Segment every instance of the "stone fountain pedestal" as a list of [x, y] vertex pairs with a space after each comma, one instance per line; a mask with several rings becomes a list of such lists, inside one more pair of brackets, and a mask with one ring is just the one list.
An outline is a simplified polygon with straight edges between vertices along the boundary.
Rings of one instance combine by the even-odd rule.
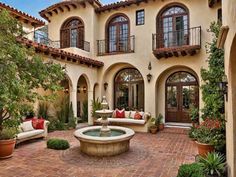
[[[130, 144], [130, 139], [134, 136], [135, 132], [131, 129], [123, 127], [115, 126], [108, 126], [108, 122], [109, 123], [107, 118], [111, 116], [113, 112], [114, 111], [108, 110], [108, 104], [105, 97], [103, 97], [102, 105], [103, 109], [98, 111], [96, 111], [96, 114], [102, 118], [101, 122], [102, 126], [96, 126], [83, 128], [76, 131], [75, 131], [74, 135], [80, 142], [80, 149], [83, 153], [94, 156], [98, 156], [102, 157], [107, 156], [112, 156], [120, 154], [125, 152], [129, 150]], [[91, 135], [96, 132], [99, 131], [99, 136], [95, 136]], [[120, 135], [113, 135], [112, 132], [120, 133]]]

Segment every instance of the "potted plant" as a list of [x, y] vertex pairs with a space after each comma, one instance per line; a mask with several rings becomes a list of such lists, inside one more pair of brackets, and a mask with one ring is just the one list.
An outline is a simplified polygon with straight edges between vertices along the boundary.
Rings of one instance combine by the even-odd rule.
[[152, 125], [149, 126], [149, 130], [152, 134], [156, 134], [159, 129], [159, 120], [158, 119], [153, 117], [153, 118], [150, 119], [150, 124]]
[[159, 125], [159, 129], [160, 131], [164, 130], [164, 122], [163, 115], [161, 114], [159, 114], [157, 118], [158, 120]]
[[195, 142], [197, 139], [197, 134], [196, 127], [191, 127], [188, 133], [189, 138], [193, 141]]
[[199, 120], [199, 109], [193, 105], [190, 106], [190, 111], [189, 115], [191, 119], [192, 123], [193, 128], [194, 127], [198, 126]]
[[209, 153], [215, 150], [215, 147], [219, 141], [219, 139], [221, 132], [221, 122], [218, 120], [214, 119], [210, 119], [208, 118], [203, 122], [195, 129], [196, 137], [196, 142], [198, 149], [199, 155], [203, 156], [203, 157], [207, 155]]
[[18, 132], [18, 126], [17, 119], [9, 119], [4, 121], [3, 126], [1, 129], [0, 134], [0, 159], [3, 159], [11, 157], [13, 153], [16, 142], [16, 135]]
[[204, 173], [208, 177], [219, 177], [226, 176], [226, 161], [225, 156], [221, 154], [218, 152], [207, 153], [206, 157], [202, 157], [200, 156], [198, 160], [198, 164], [201, 166]]
[[98, 110], [101, 110], [102, 108], [101, 101], [100, 103], [99, 98], [95, 99], [97, 100], [92, 100], [92, 112], [91, 113], [94, 123], [96, 123], [97, 118], [99, 118], [96, 114], [97, 109]]

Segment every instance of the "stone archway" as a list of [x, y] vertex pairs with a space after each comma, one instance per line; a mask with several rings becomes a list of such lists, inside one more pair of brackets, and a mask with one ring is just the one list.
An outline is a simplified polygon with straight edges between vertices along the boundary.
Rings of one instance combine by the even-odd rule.
[[81, 75], [78, 80], [77, 87], [77, 114], [76, 112], [77, 117], [81, 118], [83, 122], [88, 122], [88, 97], [89, 85], [87, 81], [86, 76], [82, 75]]

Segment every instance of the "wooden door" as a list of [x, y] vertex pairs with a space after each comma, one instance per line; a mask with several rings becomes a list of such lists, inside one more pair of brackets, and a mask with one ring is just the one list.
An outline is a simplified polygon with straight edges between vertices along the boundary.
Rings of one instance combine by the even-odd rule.
[[166, 86], [166, 122], [171, 122], [190, 123], [191, 121], [189, 114], [190, 110], [190, 106], [193, 105], [197, 107], [199, 106], [199, 89], [198, 84], [196, 80], [193, 76], [188, 73], [184, 72], [178, 72], [171, 76], [169, 81], [167, 81]]

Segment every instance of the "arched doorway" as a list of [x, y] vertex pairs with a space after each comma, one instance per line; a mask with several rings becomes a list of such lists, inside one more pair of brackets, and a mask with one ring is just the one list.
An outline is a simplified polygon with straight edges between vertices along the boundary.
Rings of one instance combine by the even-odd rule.
[[199, 105], [199, 88], [197, 80], [195, 76], [188, 72], [183, 71], [179, 71], [174, 73], [167, 78], [166, 83], [166, 122], [174, 122], [187, 123], [191, 122], [189, 115], [190, 107], [192, 105], [196, 107], [200, 106]]
[[81, 118], [83, 122], [88, 122], [88, 85], [85, 77], [83, 75], [81, 76], [80, 77], [78, 81], [77, 88], [77, 117]]
[[144, 82], [143, 78], [141, 74], [137, 69], [133, 68], [127, 68], [119, 71], [116, 75], [114, 81], [114, 91], [115, 95], [114, 102], [114, 108], [119, 108], [119, 109], [123, 108], [127, 110], [133, 110], [137, 109], [138, 110], [144, 110]]

